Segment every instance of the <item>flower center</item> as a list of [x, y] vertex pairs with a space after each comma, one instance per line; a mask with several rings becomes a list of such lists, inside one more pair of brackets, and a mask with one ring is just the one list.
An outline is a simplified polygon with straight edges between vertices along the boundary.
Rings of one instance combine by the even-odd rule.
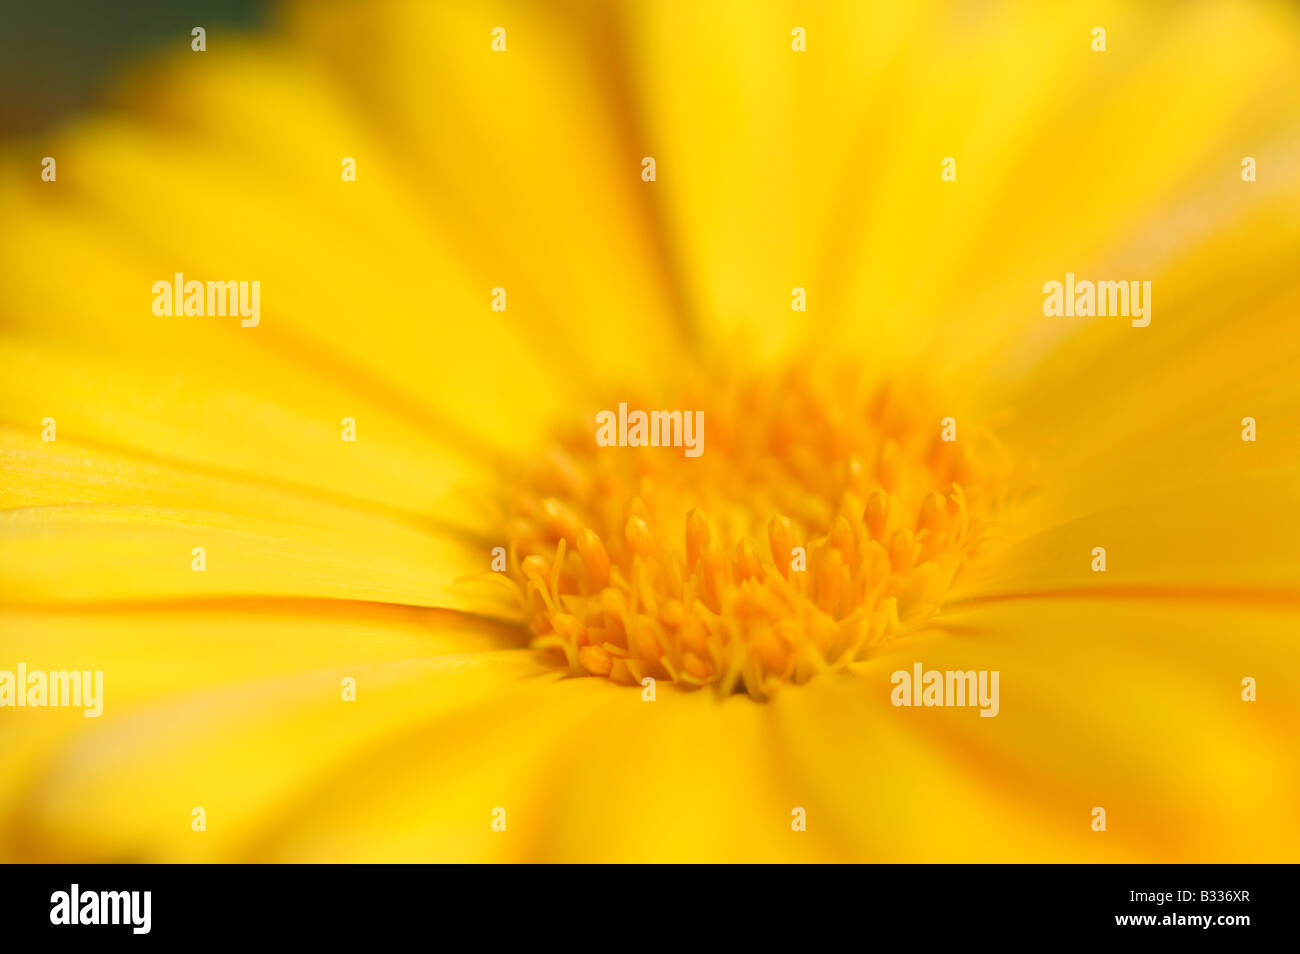
[[511, 497], [511, 565], [538, 648], [560, 652], [575, 675], [603, 676], [632, 686], [648, 677], [764, 698], [783, 682], [802, 682], [817, 674], [845, 667], [937, 613], [957, 569], [972, 555], [994, 507], [1005, 470], [994, 442], [940, 413], [925, 393], [888, 384], [865, 387], [852, 375], [820, 376], [791, 373], [777, 380], [736, 384], [685, 406], [702, 409], [707, 440], [699, 457], [687, 456], [680, 447], [600, 446], [593, 429], [569, 435]]

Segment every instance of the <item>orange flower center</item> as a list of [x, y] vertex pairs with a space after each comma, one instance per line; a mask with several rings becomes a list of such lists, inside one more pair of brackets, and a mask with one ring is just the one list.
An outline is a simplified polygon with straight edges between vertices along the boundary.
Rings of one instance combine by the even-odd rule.
[[574, 674], [602, 676], [633, 686], [651, 678], [765, 698], [779, 685], [845, 667], [936, 614], [956, 572], [974, 553], [1005, 473], [992, 439], [964, 432], [923, 396], [888, 385], [864, 388], [852, 378], [791, 373], [781, 380], [735, 386], [710, 401], [676, 405], [703, 409], [706, 429], [702, 455], [691, 458], [675, 447], [599, 446], [592, 430], [568, 436], [511, 497], [511, 567], [538, 647], [560, 652]]

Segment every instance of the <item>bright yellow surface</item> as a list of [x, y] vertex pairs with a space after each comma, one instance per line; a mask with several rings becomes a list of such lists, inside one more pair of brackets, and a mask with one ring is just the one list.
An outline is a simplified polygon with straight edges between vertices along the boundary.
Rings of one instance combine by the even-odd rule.
[[[0, 860], [463, 860], [1296, 861], [1300, 848], [1300, 130], [1300, 14], [1286, 3], [718, 3], [373, 3], [292, 5], [266, 37], [210, 34], [203, 55], [182, 47], [125, 80], [116, 107], [2, 151], [0, 182], [0, 668], [104, 670], [104, 716], [52, 708], [0, 708]], [[660, 398], [767, 371], [820, 373], [822, 358], [932, 391], [999, 441], [1017, 481], [979, 558], [963, 568], [937, 617], [844, 671], [786, 687], [767, 702], [659, 684], [655, 702], [602, 678], [569, 678], [561, 659], [530, 649], [515, 591], [487, 572], [508, 487], [561, 429], [582, 425], [611, 399]], [[889, 674], [920, 659], [928, 669], [999, 669], [1001, 713], [891, 707]], [[1153, 320], [1044, 318], [1041, 286], [1067, 273], [1153, 281]], [[262, 281], [262, 322], [153, 316], [150, 287], [174, 274]], [[1090, 572], [1091, 547], [1108, 547], [1107, 573]], [[790, 310], [791, 287], [808, 288], [808, 312]], [[341, 157], [357, 158], [357, 182], [340, 182]], [[44, 155], [58, 157], [57, 182], [38, 177]], [[1241, 181], [1241, 157], [1257, 158], [1258, 182]], [[957, 182], [940, 181], [942, 157], [957, 157]], [[508, 311], [488, 308], [494, 286], [508, 288]], [[356, 418], [358, 441], [339, 440], [341, 418]], [[1258, 420], [1257, 442], [1239, 439], [1244, 416]], [[657, 181], [640, 180], [642, 156], [657, 159]], [[207, 548], [207, 572], [191, 571], [193, 546]], [[1107, 52], [1089, 49], [1096, 25], [1107, 27]], [[494, 26], [507, 28], [507, 52], [490, 50]], [[1242, 678], [1258, 680], [1258, 701], [1241, 701]], [[793, 27], [807, 29], [807, 52], [790, 50]], [[1093, 807], [1107, 808], [1107, 831], [1090, 830]], [[341, 679], [357, 680], [357, 701], [340, 700]], [[793, 807], [807, 810], [807, 832], [791, 831]], [[41, 440], [43, 418], [56, 418], [58, 441]]]

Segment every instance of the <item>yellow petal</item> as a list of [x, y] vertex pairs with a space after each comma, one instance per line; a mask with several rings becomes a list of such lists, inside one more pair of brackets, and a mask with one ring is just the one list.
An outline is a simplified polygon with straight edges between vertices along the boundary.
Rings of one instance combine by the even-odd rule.
[[[835, 856], [838, 834], [810, 801], [810, 792], [791, 781], [788, 762], [776, 736], [778, 713], [741, 695], [720, 700], [710, 691], [683, 692], [661, 684], [653, 702], [644, 701], [638, 688], [624, 689], [618, 710], [601, 723], [588, 726], [581, 741], [583, 754], [567, 772], [548, 809], [544, 840], [539, 844], [537, 858], [577, 862], [675, 861], [686, 862], [827, 860]], [[793, 830], [799, 808], [807, 812], [807, 832]]]
[[445, 606], [510, 618], [514, 594], [485, 570], [476, 579], [464, 580], [453, 569], [488, 565], [489, 554], [444, 536], [364, 517], [342, 518], [331, 528], [313, 527], [273, 518], [148, 506], [83, 504], [0, 511], [0, 590], [6, 602], [112, 602], [222, 596], [273, 595], [383, 601], [422, 606]]
[[393, 861], [414, 862], [517, 861], [543, 858], [554, 830], [551, 815], [567, 787], [567, 778], [591, 753], [585, 742], [588, 733], [629, 702], [629, 691], [601, 679], [558, 679], [555, 673], [530, 676], [525, 671], [497, 696], [467, 701], [445, 717], [409, 725], [386, 744], [374, 747], [307, 792], [263, 846], [259, 856], [274, 861]]
[[[486, 286], [502, 285], [512, 294], [509, 315], [545, 355], [559, 350], [579, 377], [620, 389], [654, 387], [679, 364], [684, 310], [674, 287], [675, 252], [660, 230], [663, 212], [651, 185], [640, 179], [646, 139], [631, 123], [609, 15], [491, 2], [466, 6], [406, 1], [369, 6], [365, 19], [346, 6], [295, 5], [289, 12], [290, 35], [331, 67], [339, 84], [355, 90], [382, 124], [385, 139], [375, 145], [384, 162], [400, 169], [431, 212], [434, 229], [455, 229], [449, 237], [456, 247], [469, 249]], [[506, 52], [494, 53], [491, 47], [494, 27], [505, 27]], [[382, 58], [363, 54], [365, 48], [384, 50]]]
[[[7, 447], [25, 439], [25, 456], [36, 462], [43, 453], [60, 456], [59, 443], [67, 443], [143, 467], [153, 465], [293, 492], [355, 508], [426, 519], [436, 512], [445, 523], [482, 531], [486, 523], [483, 511], [465, 504], [486, 497], [491, 473], [478, 456], [428, 436], [369, 398], [317, 383], [280, 360], [265, 362], [252, 355], [229, 355], [232, 365], [189, 366], [199, 358], [186, 344], [170, 356], [128, 357], [52, 343], [0, 337], [2, 424], [9, 432]], [[50, 495], [29, 485], [11, 483], [9, 493]], [[342, 439], [350, 434], [345, 417], [354, 422], [355, 442]], [[209, 359], [220, 349], [206, 348]], [[3, 506], [17, 504], [6, 495]]]
[[[1300, 717], [1295, 608], [1172, 600], [1049, 599], [995, 604], [948, 617], [952, 635], [913, 646], [899, 645], [871, 665], [880, 667], [874, 697], [883, 698], [888, 672], [919, 660], [932, 669], [1000, 669], [1000, 714], [978, 719], [970, 709], [891, 709], [920, 735], [949, 743], [971, 771], [1016, 791], [1007, 797], [1025, 801], [1023, 824], [990, 824], [985, 831], [1006, 839], [994, 858], [1215, 862], [1283, 860], [1300, 846], [1300, 828], [1292, 808], [1300, 794], [1300, 765], [1293, 754], [1292, 727]], [[1107, 832], [1091, 832], [1092, 808], [1106, 808]], [[1243, 701], [1243, 678], [1257, 680], [1257, 702]], [[1043, 829], [1042, 841], [1026, 833]]]
[[[212, 612], [122, 615], [111, 621], [19, 614], [6, 616], [6, 657], [19, 650], [31, 668], [103, 668], [103, 716], [87, 720], [78, 709], [14, 709], [4, 723], [6, 762], [0, 798], [7, 824], [3, 854], [13, 857], [107, 859], [231, 860], [253, 856], [301, 795], [361, 754], [381, 749], [386, 740], [425, 731], [449, 713], [512, 694], [520, 680], [546, 672], [529, 650], [490, 651], [504, 639], [480, 625], [445, 617], [360, 613], [345, 615], [243, 607]], [[207, 831], [191, 829], [194, 808], [206, 812]], [[355, 702], [343, 699], [343, 680], [355, 679]]]

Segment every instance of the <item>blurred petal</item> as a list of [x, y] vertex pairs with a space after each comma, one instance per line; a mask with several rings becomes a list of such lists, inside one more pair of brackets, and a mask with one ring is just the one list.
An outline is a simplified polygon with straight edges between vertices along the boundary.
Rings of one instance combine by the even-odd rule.
[[[348, 861], [463, 862], [537, 860], [539, 846], [550, 841], [549, 815], [562, 782], [587, 755], [586, 734], [638, 697], [602, 679], [559, 680], [558, 675], [521, 672], [504, 693], [472, 699], [436, 719], [411, 723], [385, 743], [371, 748], [304, 795], [260, 847], [259, 856], [275, 861]], [[505, 823], [503, 831], [492, 828], [498, 817]]]
[[[720, 699], [711, 691], [685, 692], [661, 685], [653, 702], [644, 701], [638, 689], [623, 690], [625, 702], [608, 718], [585, 728], [582, 741], [583, 755], [566, 774], [547, 811], [548, 820], [537, 858], [570, 862], [760, 862], [828, 860], [838, 835], [805, 801], [806, 791], [793, 783], [774, 736], [777, 714], [741, 695]], [[795, 808], [806, 808], [810, 814], [807, 833], [792, 830]]]
[[[344, 88], [351, 89], [383, 124], [387, 142], [377, 144], [385, 164], [402, 169], [433, 215], [433, 225], [470, 256], [469, 266], [482, 276], [484, 291], [498, 284], [510, 290], [510, 318], [544, 355], [559, 350], [578, 381], [551, 380], [562, 387], [588, 380], [637, 391], [659, 383], [678, 364], [683, 320], [657, 229], [651, 185], [639, 178], [646, 145], [630, 122], [620, 76], [614, 74], [615, 40], [603, 11], [546, 7], [523, 3], [433, 4], [401, 0], [368, 5], [363, 19], [346, 3], [304, 3], [291, 6], [288, 19], [295, 37], [331, 68]], [[505, 28], [506, 53], [491, 51], [495, 27]]]
[[[501, 638], [453, 617], [300, 616], [219, 610], [209, 614], [176, 613], [121, 618], [111, 623], [65, 618], [74, 628], [52, 625], [48, 616], [11, 616], [31, 668], [104, 668], [104, 715], [91, 721], [78, 710], [17, 709], [5, 729], [7, 758], [0, 798], [6, 806], [8, 853], [45, 860], [230, 860], [247, 857], [300, 794], [347, 760], [467, 706], [514, 696], [521, 681], [539, 672], [531, 651], [484, 651]], [[191, 811], [198, 806], [207, 811], [207, 832], [191, 830]], [[343, 701], [341, 686], [345, 678], [355, 678], [356, 701]], [[44, 634], [50, 644], [41, 651], [30, 640]]]

